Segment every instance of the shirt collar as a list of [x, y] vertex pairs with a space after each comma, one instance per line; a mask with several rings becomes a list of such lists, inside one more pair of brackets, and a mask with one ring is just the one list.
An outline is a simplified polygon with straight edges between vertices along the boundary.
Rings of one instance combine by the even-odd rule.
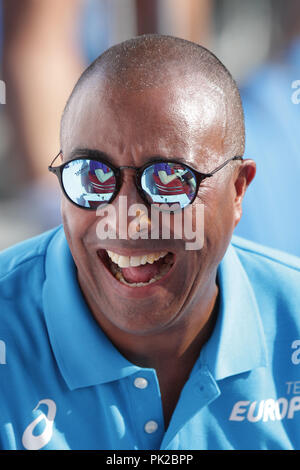
[[265, 338], [258, 307], [253, 289], [246, 272], [233, 246], [230, 244], [218, 270], [218, 278], [220, 293], [220, 304], [218, 316], [214, 330], [210, 338], [203, 348], [199, 360], [206, 365], [216, 380], [220, 380], [226, 377], [248, 371], [258, 367], [265, 367], [267, 363], [267, 356]]
[[73, 389], [107, 382], [120, 379], [141, 369], [126, 360], [113, 345], [99, 327], [92, 315], [83, 297], [78, 284], [75, 265], [62, 227], [52, 239], [48, 247], [45, 264], [46, 277], [43, 289], [43, 306], [50, 340], [54, 354], [61, 372], [69, 388]]
[[[74, 389], [117, 380], [142, 370], [123, 357], [103, 332], [92, 315], [83, 297], [78, 284], [75, 265], [62, 227], [53, 237], [47, 249], [45, 264], [46, 277], [43, 289], [43, 307], [51, 345], [61, 372], [69, 388]], [[245, 271], [233, 247], [230, 245], [219, 267], [218, 276], [220, 291], [220, 310], [213, 334], [202, 350], [200, 357], [216, 380], [266, 365], [266, 353], [262, 326], [254, 293]]]

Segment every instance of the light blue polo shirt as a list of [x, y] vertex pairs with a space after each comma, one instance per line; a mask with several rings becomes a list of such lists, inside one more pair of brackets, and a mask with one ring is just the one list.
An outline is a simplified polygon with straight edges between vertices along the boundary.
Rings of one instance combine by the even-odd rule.
[[136, 366], [122, 356], [103, 333], [91, 314], [82, 296], [76, 280], [76, 271], [62, 227], [53, 230], [11, 248], [0, 254], [0, 449], [65, 449], [146, 450], [247, 449], [300, 449], [300, 263], [298, 259], [269, 250], [235, 237], [219, 267], [220, 309], [215, 329], [202, 351], [183, 389], [168, 428], [164, 430], [164, 423], [159, 385], [155, 370]]

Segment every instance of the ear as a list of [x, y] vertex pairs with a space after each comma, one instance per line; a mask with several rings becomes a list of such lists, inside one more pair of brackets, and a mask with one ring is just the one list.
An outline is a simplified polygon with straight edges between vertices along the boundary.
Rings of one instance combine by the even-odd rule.
[[237, 171], [235, 182], [235, 192], [234, 209], [234, 213], [235, 217], [234, 226], [236, 226], [240, 220], [242, 215], [242, 201], [247, 189], [249, 185], [252, 181], [255, 176], [256, 172], [256, 164], [253, 160], [249, 159], [245, 159], [239, 167]]

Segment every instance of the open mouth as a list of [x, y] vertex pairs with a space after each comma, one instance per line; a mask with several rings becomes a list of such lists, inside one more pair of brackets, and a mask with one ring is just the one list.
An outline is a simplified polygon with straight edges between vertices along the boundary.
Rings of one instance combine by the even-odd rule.
[[168, 274], [174, 263], [174, 256], [172, 253], [165, 251], [150, 253], [137, 256], [124, 256], [106, 249], [105, 251], [107, 255], [106, 264], [112, 275], [120, 282], [131, 287], [143, 287], [158, 281]]

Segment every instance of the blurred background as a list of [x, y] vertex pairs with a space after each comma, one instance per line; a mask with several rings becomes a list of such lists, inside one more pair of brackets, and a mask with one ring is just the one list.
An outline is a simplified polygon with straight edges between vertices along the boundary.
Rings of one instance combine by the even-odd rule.
[[59, 120], [66, 101], [82, 70], [108, 47], [131, 37], [146, 33], [160, 33], [178, 36], [203, 45], [215, 53], [228, 68], [238, 83], [244, 105], [246, 122], [246, 157], [254, 158], [257, 163], [257, 175], [244, 200], [244, 215], [236, 231], [238, 235], [300, 256], [299, 228], [300, 224], [300, 36], [300, 0], [0, 0], [0, 250], [60, 224], [60, 194], [57, 179], [46, 170], [48, 165], [59, 149]]

